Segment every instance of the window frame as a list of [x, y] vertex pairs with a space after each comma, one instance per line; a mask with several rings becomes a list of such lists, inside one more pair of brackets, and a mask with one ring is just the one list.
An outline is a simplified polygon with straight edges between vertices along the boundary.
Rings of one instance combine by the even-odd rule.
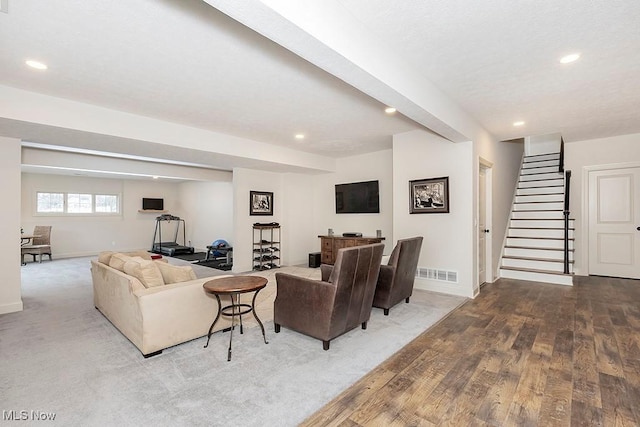
[[[77, 217], [81, 216], [94, 217], [116, 217], [122, 215], [122, 196], [120, 193], [100, 192], [65, 191], [51, 191], [35, 190], [34, 216], [56, 216]], [[38, 199], [40, 194], [62, 194], [63, 198], [63, 210], [56, 212], [47, 212], [39, 211]], [[70, 194], [77, 195], [91, 195], [91, 212], [69, 212], [69, 203], [68, 198]], [[96, 196], [111, 196], [116, 197], [117, 212], [96, 212]]]

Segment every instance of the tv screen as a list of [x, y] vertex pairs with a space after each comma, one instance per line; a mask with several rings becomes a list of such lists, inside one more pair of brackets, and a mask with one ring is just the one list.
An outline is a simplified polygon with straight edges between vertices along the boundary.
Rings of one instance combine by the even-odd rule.
[[164, 210], [164, 200], [161, 198], [143, 198], [142, 201], [142, 209], [145, 210]]
[[379, 189], [378, 180], [370, 181], [335, 185], [335, 197], [336, 213], [379, 213]]

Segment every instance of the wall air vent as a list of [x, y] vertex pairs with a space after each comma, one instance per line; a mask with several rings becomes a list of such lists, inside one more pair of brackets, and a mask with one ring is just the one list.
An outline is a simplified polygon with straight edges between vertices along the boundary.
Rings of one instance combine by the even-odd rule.
[[455, 271], [449, 271], [423, 267], [417, 267], [415, 278], [434, 280], [454, 283], [458, 283], [458, 273]]

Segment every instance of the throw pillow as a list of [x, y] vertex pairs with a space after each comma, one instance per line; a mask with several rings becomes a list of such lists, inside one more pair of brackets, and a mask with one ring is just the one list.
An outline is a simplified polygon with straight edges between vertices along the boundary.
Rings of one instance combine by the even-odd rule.
[[110, 260], [112, 256], [115, 252], [111, 251], [102, 251], [98, 256], [98, 262], [103, 263], [101, 264], [109, 265]]
[[128, 261], [124, 264], [124, 272], [129, 275], [136, 277], [146, 288], [161, 286], [165, 284], [159, 269], [154, 262], [146, 260], [137, 261], [132, 259]]
[[109, 266], [122, 272], [124, 272], [124, 266], [127, 261], [131, 260], [131, 257], [128, 256], [121, 253], [113, 253], [109, 261]]
[[178, 266], [169, 264], [165, 262], [155, 262], [161, 274], [165, 284], [169, 284], [183, 282], [195, 279], [197, 278], [191, 266]]

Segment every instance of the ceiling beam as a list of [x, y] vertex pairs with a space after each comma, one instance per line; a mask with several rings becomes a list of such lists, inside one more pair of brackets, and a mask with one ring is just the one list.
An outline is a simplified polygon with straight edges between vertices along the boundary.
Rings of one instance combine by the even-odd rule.
[[350, 14], [339, 2], [332, 0], [295, 2], [279, 0], [248, 0], [240, 2], [230, 2], [223, 0], [203, 0], [209, 4], [237, 21], [270, 39], [384, 104], [395, 107], [398, 111], [430, 130], [454, 142], [470, 141], [479, 132], [483, 131], [477, 121], [437, 88], [407, 61]]

